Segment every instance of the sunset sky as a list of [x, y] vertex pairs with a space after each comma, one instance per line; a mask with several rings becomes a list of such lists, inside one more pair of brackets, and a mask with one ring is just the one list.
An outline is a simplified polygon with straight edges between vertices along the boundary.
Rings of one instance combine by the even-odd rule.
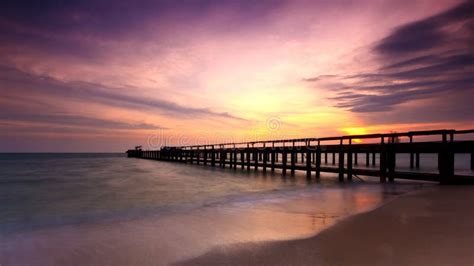
[[0, 152], [23, 151], [41, 152], [46, 151], [123, 151], [139, 144], [154, 148], [164, 145], [207, 143], [277, 138], [312, 137], [379, 132], [449, 128], [462, 129], [474, 127], [474, 1], [442, 0], [223, 1], [15, 1], [3, 0], [0, 4]]

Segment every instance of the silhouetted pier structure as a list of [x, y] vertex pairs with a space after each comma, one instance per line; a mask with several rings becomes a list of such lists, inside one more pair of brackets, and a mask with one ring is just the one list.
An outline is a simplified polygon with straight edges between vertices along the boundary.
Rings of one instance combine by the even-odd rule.
[[[230, 143], [169, 147], [163, 147], [159, 150], [142, 150], [140, 145], [133, 150], [127, 150], [128, 157], [177, 162], [217, 167], [227, 167], [235, 169], [258, 170], [274, 172], [278, 168], [285, 176], [289, 171], [292, 175], [297, 171], [305, 171], [307, 178], [319, 178], [321, 172], [336, 173], [340, 181], [351, 180], [356, 175], [380, 177], [380, 182], [392, 181], [396, 178], [417, 180], [438, 181], [443, 183], [462, 182], [474, 182], [474, 175], [455, 174], [455, 154], [470, 154], [470, 169], [474, 171], [474, 139], [473, 134], [474, 130], [448, 130], [414, 131], [402, 133], [373, 134], [318, 138], [309, 138]], [[438, 172], [424, 172], [420, 170], [420, 154], [436, 154], [438, 159]], [[397, 158], [398, 154], [409, 154], [409, 168], [404, 170], [397, 169]]]

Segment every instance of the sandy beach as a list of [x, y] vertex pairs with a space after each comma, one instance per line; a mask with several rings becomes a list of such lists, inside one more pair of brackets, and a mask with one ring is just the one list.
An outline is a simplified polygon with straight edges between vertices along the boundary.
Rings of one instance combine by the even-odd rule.
[[347, 218], [315, 236], [308, 239], [259, 243], [249, 243], [219, 247], [199, 257], [179, 263], [181, 265], [432, 265], [474, 265], [474, 253], [471, 249], [474, 245], [474, 215], [471, 204], [474, 200], [474, 186], [436, 186], [407, 194], [395, 199], [372, 211]]

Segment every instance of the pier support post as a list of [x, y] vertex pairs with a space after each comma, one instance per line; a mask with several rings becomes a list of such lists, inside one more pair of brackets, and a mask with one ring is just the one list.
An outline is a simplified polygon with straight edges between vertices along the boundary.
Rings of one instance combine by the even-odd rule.
[[282, 153], [282, 174], [285, 175], [286, 175], [287, 167], [287, 153], [285, 149], [284, 149]]
[[387, 176], [386, 172], [387, 168], [387, 155], [384, 142], [384, 138], [383, 136], [381, 140], [380, 153], [380, 171], [379, 169], [380, 175], [380, 182], [386, 182], [386, 178]]
[[259, 160], [258, 161], [259, 157], [259, 154], [257, 150], [255, 150], [254, 153], [254, 165], [255, 163], [254, 170], [256, 171], [258, 170], [258, 166]]
[[333, 152], [332, 155], [332, 165], [335, 165], [335, 159], [336, 161], [335, 156], [335, 152]]
[[307, 179], [311, 179], [311, 153], [309, 147], [306, 147], [306, 175]]
[[391, 143], [389, 148], [388, 151], [387, 157], [388, 161], [388, 178], [389, 182], [394, 182], [394, 176], [396, 164], [396, 157], [394, 143]]
[[352, 157], [353, 159], [351, 148], [352, 150], [352, 141], [353, 140], [349, 139], [349, 145], [348, 149], [349, 149], [347, 153], [347, 180], [352, 180], [352, 170], [353, 166]]
[[440, 183], [444, 184], [449, 183], [449, 182], [454, 175], [454, 153], [452, 150], [450, 143], [445, 142], [442, 146], [440, 153], [438, 154], [439, 158], [438, 162], [439, 160], [440, 166], [439, 164]]
[[[443, 134], [442, 144], [441, 149], [438, 154], [438, 166], [440, 177], [440, 183], [445, 184], [445, 183], [449, 183], [451, 179], [454, 175], [454, 152], [452, 148], [451, 142], [447, 142], [447, 138], [446, 134]], [[453, 138], [451, 136], [451, 141], [452, 141]]]
[[415, 154], [415, 165], [416, 169], [419, 169], [420, 167], [420, 154], [421, 153], [417, 152]]
[[275, 168], [276, 155], [275, 150], [276, 149], [272, 148], [271, 153], [271, 172], [274, 172]]
[[265, 148], [264, 147], [263, 154], [263, 172], [265, 173], [267, 169], [268, 153], [267, 149]]
[[343, 145], [343, 141], [341, 138], [340, 143], [340, 149], [338, 158], [339, 160], [339, 170], [338, 177], [340, 182], [343, 182], [344, 180], [344, 156]]
[[366, 167], [369, 167], [370, 165], [370, 154], [368, 151], [366, 154]]
[[358, 154], [356, 151], [354, 154], [354, 165], [358, 165]]
[[328, 159], [327, 152], [325, 152], [324, 155], [324, 162], [327, 166], [328, 162]]
[[251, 155], [250, 150], [251, 149], [247, 148], [246, 156], [247, 166], [247, 171], [250, 171], [250, 164], [251, 166], [250, 159], [251, 159], [250, 156]]
[[[318, 140], [318, 145], [316, 149], [316, 156], [315, 160], [316, 168], [316, 178], [318, 179], [320, 178], [321, 168], [321, 150], [320, 143]], [[327, 153], [325, 153], [326, 157], [327, 159]]]
[[373, 152], [372, 155], [372, 166], [375, 166], [376, 164], [376, 152]]
[[213, 166], [215, 166], [216, 152], [214, 146], [212, 146], [211, 153], [211, 166], [215, 167]]
[[244, 168], [244, 164], [245, 166], [244, 161], [245, 161], [244, 157], [245, 155], [243, 154], [245, 154], [243, 150], [240, 151], [240, 157], [241, 167], [242, 171]]
[[232, 168], [235, 170], [237, 167], [237, 152], [235, 148], [234, 148], [232, 152], [233, 153]]
[[295, 169], [296, 153], [294, 147], [293, 147], [291, 151], [291, 157], [290, 155], [291, 161], [291, 175], [294, 175], [295, 173]]
[[220, 160], [220, 164], [221, 168], [225, 168], [225, 159], [226, 155], [224, 150], [221, 150], [219, 157], [221, 158], [219, 158]]

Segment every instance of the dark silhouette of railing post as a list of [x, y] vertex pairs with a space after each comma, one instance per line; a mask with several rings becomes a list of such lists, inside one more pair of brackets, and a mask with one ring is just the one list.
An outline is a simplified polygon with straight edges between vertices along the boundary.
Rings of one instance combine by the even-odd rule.
[[368, 151], [366, 154], [366, 167], [369, 167], [370, 165], [370, 154]]
[[335, 165], [336, 161], [335, 156], [335, 152], [333, 152], [332, 155], [332, 165]]

